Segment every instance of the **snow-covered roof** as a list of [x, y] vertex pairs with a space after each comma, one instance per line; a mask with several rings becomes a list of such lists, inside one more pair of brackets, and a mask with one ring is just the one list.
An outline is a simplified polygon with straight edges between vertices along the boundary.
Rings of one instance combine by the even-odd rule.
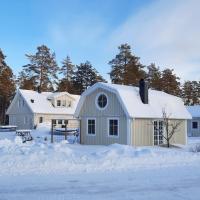
[[196, 105], [192, 106], [186, 106], [187, 110], [189, 111], [193, 118], [194, 117], [200, 117], [200, 105]]
[[162, 118], [163, 112], [162, 114], [163, 110], [164, 109], [171, 119], [191, 119], [191, 116], [185, 107], [183, 102], [181, 98], [171, 95], [161, 91], [158, 91], [150, 89], [148, 90], [149, 94], [149, 103], [147, 104], [143, 104], [140, 97], [139, 92], [139, 88], [137, 87], [122, 85], [106, 83], [96, 83], [91, 87], [86, 90], [82, 95], [75, 112], [75, 116], [78, 116], [82, 106], [84, 102], [85, 97], [98, 88], [100, 88], [113, 92], [117, 95], [120, 102], [123, 108], [127, 115], [128, 116], [132, 118]]
[[[56, 114], [64, 114], [73, 115], [74, 113], [80, 97], [79, 95], [72, 95], [68, 93], [66, 94], [69, 96], [73, 99], [74, 99], [71, 106], [69, 107], [54, 107], [51, 102], [51, 101], [47, 100], [54, 95], [54, 93], [49, 92], [45, 92], [39, 93], [35, 91], [29, 90], [25, 90], [19, 89], [18, 91], [27, 103], [29, 107], [32, 111], [33, 113], [37, 113]], [[57, 93], [56, 93], [57, 96], [59, 94]]]

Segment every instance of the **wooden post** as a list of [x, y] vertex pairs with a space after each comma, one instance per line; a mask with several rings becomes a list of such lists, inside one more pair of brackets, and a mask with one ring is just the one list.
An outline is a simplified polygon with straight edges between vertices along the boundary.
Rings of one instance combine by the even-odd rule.
[[51, 123], [51, 143], [53, 143], [53, 131], [54, 123], [53, 125], [54, 120], [52, 120]]

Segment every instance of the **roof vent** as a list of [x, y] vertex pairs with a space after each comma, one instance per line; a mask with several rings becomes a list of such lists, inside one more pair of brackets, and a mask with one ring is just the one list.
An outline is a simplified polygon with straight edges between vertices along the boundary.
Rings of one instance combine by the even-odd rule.
[[30, 103], [34, 103], [34, 99], [29, 100], [32, 102]]

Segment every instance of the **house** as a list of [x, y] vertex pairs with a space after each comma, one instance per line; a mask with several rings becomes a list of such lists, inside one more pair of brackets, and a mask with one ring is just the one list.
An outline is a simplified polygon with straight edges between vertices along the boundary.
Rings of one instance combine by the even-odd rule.
[[32, 129], [40, 123], [47, 122], [51, 122], [52, 119], [61, 119], [56, 121], [59, 124], [63, 124], [65, 120], [70, 119], [74, 119], [74, 112], [80, 97], [79, 95], [73, 95], [66, 92], [58, 92], [54, 93], [48, 92], [44, 92], [40, 93], [36, 91], [19, 89], [17, 92], [6, 113], [9, 117], [9, 125], [16, 125], [20, 129]]
[[191, 117], [184, 105], [182, 99], [160, 91], [148, 89], [148, 84], [143, 80], [141, 80], [139, 88], [137, 87], [113, 84], [105, 83], [97, 83], [90, 87], [82, 94], [76, 109], [75, 114], [81, 121], [81, 144], [106, 145], [116, 143], [138, 146], [143, 146], [145, 145], [150, 146], [163, 144], [165, 142], [161, 132], [164, 131], [162, 117], [164, 108], [170, 116], [170, 122], [177, 122], [181, 121], [181, 124], [178, 129], [176, 134], [171, 138], [171, 143], [187, 144], [187, 119], [191, 119]]
[[196, 105], [192, 106], [186, 106], [187, 109], [190, 113], [192, 117], [192, 119], [188, 120], [188, 136], [200, 136], [200, 105]]

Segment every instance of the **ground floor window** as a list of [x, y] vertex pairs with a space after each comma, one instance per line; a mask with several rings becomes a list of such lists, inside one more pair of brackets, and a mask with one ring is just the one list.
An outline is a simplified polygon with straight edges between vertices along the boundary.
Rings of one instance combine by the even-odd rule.
[[193, 121], [192, 124], [192, 129], [198, 129], [198, 122], [197, 121]]
[[159, 145], [163, 144], [163, 121], [154, 121], [154, 145]]
[[96, 133], [95, 134], [96, 130], [95, 131], [96, 127], [95, 129], [96, 124], [96, 120], [94, 119], [87, 119], [87, 134], [90, 135], [95, 135]]
[[109, 119], [108, 122], [109, 136], [118, 136], [119, 134], [119, 120], [117, 119]]
[[39, 123], [43, 123], [43, 117], [39, 117]]

